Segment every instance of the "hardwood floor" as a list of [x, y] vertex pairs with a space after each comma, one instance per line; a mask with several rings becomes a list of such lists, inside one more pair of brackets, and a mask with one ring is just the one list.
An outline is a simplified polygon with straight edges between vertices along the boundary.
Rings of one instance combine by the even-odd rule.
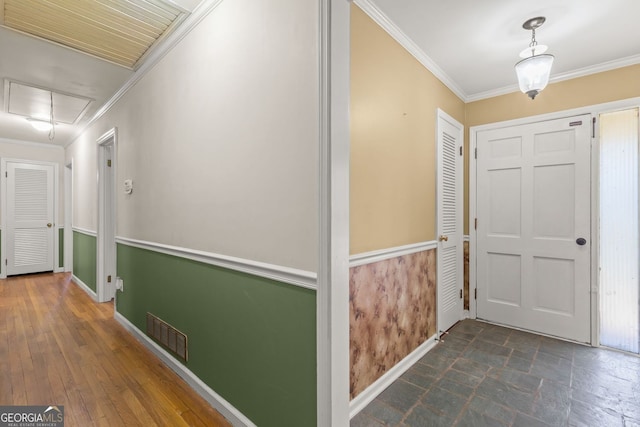
[[97, 304], [72, 281], [68, 273], [30, 275], [0, 280], [0, 405], [64, 405], [66, 426], [231, 426], [228, 422], [180, 378], [122, 328], [113, 318], [113, 303]]

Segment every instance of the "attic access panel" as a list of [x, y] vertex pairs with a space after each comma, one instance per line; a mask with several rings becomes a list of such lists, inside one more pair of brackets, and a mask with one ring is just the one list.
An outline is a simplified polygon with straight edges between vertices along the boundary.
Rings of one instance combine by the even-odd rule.
[[78, 122], [83, 116], [92, 101], [92, 99], [77, 96], [58, 92], [48, 89], [31, 86], [13, 81], [5, 81], [5, 99], [7, 99], [6, 112], [13, 114], [48, 121], [50, 120], [51, 94], [53, 94], [53, 101], [54, 119], [56, 123], [74, 124]]
[[164, 0], [0, 0], [0, 25], [63, 45], [114, 63], [133, 69], [139, 65], [152, 46], [168, 35], [186, 16], [187, 12]]

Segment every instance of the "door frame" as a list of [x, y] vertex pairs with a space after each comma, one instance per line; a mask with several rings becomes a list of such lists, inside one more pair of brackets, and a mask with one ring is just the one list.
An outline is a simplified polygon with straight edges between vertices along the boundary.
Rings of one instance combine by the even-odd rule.
[[477, 173], [475, 151], [477, 147], [477, 132], [569, 117], [584, 114], [591, 114], [595, 120], [592, 124], [591, 153], [591, 252], [591, 308], [590, 312], [591, 322], [591, 346], [599, 346], [599, 281], [598, 274], [599, 240], [597, 226], [599, 222], [599, 189], [597, 184], [599, 177], [599, 124], [598, 120], [601, 113], [616, 111], [640, 106], [640, 97], [627, 99], [550, 113], [469, 127], [469, 212], [468, 225], [470, 242], [469, 243], [469, 270], [470, 318], [477, 318], [477, 301], [470, 296], [475, 295], [477, 283], [477, 234], [474, 226], [477, 213], [477, 194], [476, 179]]
[[[113, 128], [97, 139], [97, 166], [98, 176], [97, 185], [98, 203], [97, 212], [98, 216], [97, 239], [96, 284], [97, 302], [106, 302], [115, 297], [116, 252], [115, 237], [116, 223], [115, 219], [116, 211], [116, 178], [117, 128]], [[107, 150], [111, 150], [111, 167], [107, 167]], [[107, 275], [111, 275], [111, 283], [107, 282]]]
[[[441, 193], [443, 165], [442, 164], [442, 141], [441, 122], [448, 122], [457, 129], [458, 133], [456, 142], [463, 148], [464, 142], [464, 126], [454, 118], [438, 107], [436, 117], [436, 198], [437, 202], [436, 213], [436, 240], [438, 245], [436, 267], [437, 275], [436, 298], [436, 311], [437, 317], [436, 321], [437, 325], [438, 337], [447, 330], [441, 324], [441, 298], [440, 285], [443, 281], [442, 276], [442, 248], [443, 244], [438, 237], [443, 234], [442, 229], [442, 221], [440, 197]], [[458, 244], [456, 262], [457, 289], [463, 290], [464, 284], [463, 246], [464, 246], [463, 220], [464, 208], [463, 200], [464, 186], [464, 156], [456, 154], [456, 161], [459, 166], [456, 171], [456, 198], [455, 202], [456, 206], [456, 216]], [[464, 297], [459, 300], [460, 308], [458, 320], [462, 320], [464, 316]]]
[[7, 274], [5, 261], [7, 252], [6, 238], [7, 222], [7, 179], [6, 175], [7, 169], [7, 163], [19, 163], [46, 166], [52, 166], [54, 171], [53, 194], [53, 264], [53, 272], [58, 272], [63, 271], [59, 266], [59, 234], [58, 230], [59, 208], [59, 172], [57, 163], [51, 162], [21, 159], [11, 158], [0, 158], [0, 213], [1, 217], [0, 226], [0, 230], [4, 231], [4, 236], [0, 236], [0, 252], [2, 255], [2, 262], [0, 262], [0, 279], [6, 278]]
[[64, 216], [65, 214], [64, 225], [64, 229], [63, 233], [64, 237], [64, 265], [63, 267], [65, 272], [73, 272], [73, 205], [73, 158], [65, 166], [64, 171], [65, 199]]

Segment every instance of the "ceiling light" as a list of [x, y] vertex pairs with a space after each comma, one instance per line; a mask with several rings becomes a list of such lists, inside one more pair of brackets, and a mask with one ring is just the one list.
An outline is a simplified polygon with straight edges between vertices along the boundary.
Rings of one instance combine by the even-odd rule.
[[53, 128], [51, 122], [30, 118], [27, 118], [27, 119], [33, 128], [39, 131], [49, 131]]
[[546, 17], [536, 17], [526, 21], [523, 25], [524, 29], [532, 31], [532, 38], [528, 48], [522, 51], [520, 57], [527, 57], [515, 64], [515, 69], [517, 74], [520, 90], [527, 95], [533, 100], [548, 84], [550, 73], [554, 58], [554, 56], [549, 54], [543, 54], [547, 50], [546, 46], [538, 44], [535, 38], [535, 30], [541, 26], [545, 21]]

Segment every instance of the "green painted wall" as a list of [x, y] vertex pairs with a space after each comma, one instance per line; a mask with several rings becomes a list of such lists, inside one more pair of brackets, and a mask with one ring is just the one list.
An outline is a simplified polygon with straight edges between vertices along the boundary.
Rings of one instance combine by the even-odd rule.
[[97, 248], [96, 237], [73, 230], [73, 274], [81, 280], [90, 288], [96, 293], [96, 254]]
[[59, 242], [58, 246], [59, 258], [59, 267], [64, 267], [64, 229], [60, 227], [59, 232]]
[[117, 310], [142, 331], [146, 331], [145, 314], [149, 311], [188, 335], [189, 359], [185, 365], [214, 390], [260, 427], [312, 426], [316, 425], [316, 336], [315, 332], [316, 296], [314, 291], [169, 255], [119, 244], [117, 250], [118, 274], [124, 281], [124, 292], [117, 292]]

